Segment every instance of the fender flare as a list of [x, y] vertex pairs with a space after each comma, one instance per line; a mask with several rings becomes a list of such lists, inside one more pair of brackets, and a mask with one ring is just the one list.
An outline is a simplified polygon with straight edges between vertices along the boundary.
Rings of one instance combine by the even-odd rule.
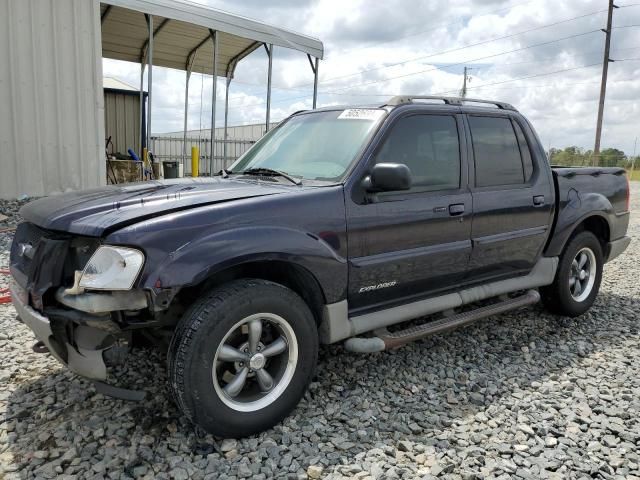
[[611, 233], [613, 220], [616, 216], [614, 208], [608, 199], [600, 193], [588, 193], [586, 194], [579, 194], [560, 205], [560, 209], [554, 226], [554, 230], [549, 243], [545, 251], [545, 256], [558, 256], [563, 252], [566, 245], [578, 226], [582, 224], [590, 218], [597, 218], [603, 220], [606, 224], [609, 231]]
[[316, 279], [328, 304], [346, 297], [348, 264], [346, 258], [341, 257], [331, 243], [338, 239], [330, 234], [318, 236], [314, 234], [285, 227], [247, 226], [202, 236], [186, 243], [167, 255], [147, 277], [144, 282], [143, 288], [178, 288], [197, 285], [219, 272], [241, 264], [262, 261], [279, 261], [286, 262], [305, 269]]

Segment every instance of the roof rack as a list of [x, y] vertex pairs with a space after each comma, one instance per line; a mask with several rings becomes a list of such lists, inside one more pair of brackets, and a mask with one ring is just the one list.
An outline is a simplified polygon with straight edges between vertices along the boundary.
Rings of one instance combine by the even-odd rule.
[[513, 106], [507, 103], [488, 100], [456, 97], [434, 96], [407, 95], [393, 96], [386, 104], [389, 106], [395, 106], [412, 103], [415, 100], [438, 100], [443, 102], [448, 105], [455, 105], [460, 106], [466, 103], [481, 103], [494, 105], [500, 109], [517, 111]]

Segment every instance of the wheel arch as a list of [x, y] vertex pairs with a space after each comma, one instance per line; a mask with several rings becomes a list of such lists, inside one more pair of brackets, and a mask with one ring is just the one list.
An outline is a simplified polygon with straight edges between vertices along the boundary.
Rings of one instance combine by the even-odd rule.
[[586, 218], [576, 226], [570, 237], [571, 238], [583, 231], [589, 231], [594, 234], [599, 241], [602, 247], [604, 252], [607, 244], [610, 240], [611, 230], [608, 222], [605, 217], [598, 215], [593, 215]]
[[207, 291], [238, 279], [258, 279], [270, 281], [286, 287], [293, 291], [301, 297], [309, 307], [318, 326], [322, 318], [323, 307], [327, 302], [326, 294], [321, 284], [314, 274], [305, 267], [290, 260], [256, 257], [235, 263], [225, 265], [212, 269], [206, 277], [196, 284], [185, 287], [177, 294], [176, 298], [189, 302], [200, 296]]
[[594, 234], [599, 241], [605, 253], [607, 245], [611, 238], [611, 225], [606, 212], [601, 212], [597, 211], [586, 215], [575, 221], [571, 224], [554, 233], [552, 240], [545, 252], [545, 256], [558, 256], [562, 254], [571, 240], [578, 234], [583, 231], [588, 231]]

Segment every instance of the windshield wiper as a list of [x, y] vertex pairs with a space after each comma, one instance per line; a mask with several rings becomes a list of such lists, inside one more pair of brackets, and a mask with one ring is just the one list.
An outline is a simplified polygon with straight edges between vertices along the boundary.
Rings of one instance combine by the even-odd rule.
[[258, 167], [256, 168], [252, 168], [239, 172], [233, 172], [233, 173], [253, 175], [278, 176], [285, 178], [298, 186], [302, 184], [301, 180], [295, 178], [284, 172], [268, 168]]
[[224, 168], [222, 168], [219, 172], [214, 175], [218, 176], [222, 176], [223, 178], [227, 178], [229, 174], [234, 173]]

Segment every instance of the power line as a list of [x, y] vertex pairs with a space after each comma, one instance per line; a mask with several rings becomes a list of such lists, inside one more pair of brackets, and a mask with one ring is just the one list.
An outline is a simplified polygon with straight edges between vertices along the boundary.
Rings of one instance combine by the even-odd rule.
[[[570, 86], [579, 85], [584, 85], [599, 84], [599, 81], [591, 81], [589, 82], [572, 82], [569, 84], [565, 83], [561, 84], [556, 83], [544, 84], [521, 85], [510, 87], [502, 87], [492, 88], [491, 86], [485, 87], [474, 87], [480, 89], [488, 88], [492, 90], [508, 90], [531, 89], [547, 87], [554, 87], [572, 85]], [[638, 79], [631, 77], [622, 79], [612, 80], [608, 83], [617, 83], [629, 81], [634, 81]]]
[[[472, 87], [468, 87], [468, 89], [475, 89], [480, 88], [486, 86], [503, 84], [526, 79], [535, 78], [557, 74], [591, 67], [602, 64], [599, 62], [586, 65], [576, 67], [568, 68], [540, 74], [536, 74], [502, 81], [483, 84], [477, 85]], [[448, 90], [450, 91], [440, 92], [433, 95], [441, 95], [454, 92], [458, 90]], [[619, 61], [640, 61], [640, 58], [632, 58], [630, 59], [622, 59]]]
[[[512, 34], [496, 37], [478, 42], [447, 50], [441, 51], [391, 64], [364, 70], [357, 72], [327, 79], [322, 80], [318, 83], [326, 83], [334, 80], [352, 77], [358, 75], [405, 64], [437, 56], [491, 43], [496, 41], [510, 38], [532, 32], [555, 26], [608, 11], [605, 9], [589, 13], [528, 29]], [[294, 86], [307, 86], [311, 84], [302, 84]]]
[[[554, 40], [534, 44], [507, 51], [466, 60], [449, 65], [452, 66], [458, 66], [477, 61], [484, 60], [529, 49], [547, 45], [570, 39], [576, 38], [598, 32], [601, 30], [597, 29], [564, 37]], [[425, 70], [396, 76], [374, 81], [343, 87], [328, 93], [336, 92], [361, 86], [365, 86], [377, 83], [385, 83], [389, 81], [397, 79], [437, 70], [441, 68], [436, 67]]]
[[[363, 74], [381, 69], [390, 68], [423, 59], [430, 58], [444, 54], [466, 49], [504, 39], [535, 31], [590, 16], [607, 11], [607, 8], [567, 19], [526, 30], [517, 33], [491, 39], [453, 49], [437, 52], [424, 56], [418, 57], [393, 64], [383, 66], [365, 70], [337, 77], [333, 77], [320, 81], [319, 83], [326, 83], [335, 80]], [[307, 83], [287, 87], [281, 86], [271, 86], [274, 88], [283, 90], [302, 91], [301, 87], [314, 85], [311, 83]], [[626, 8], [640, 6], [640, 3], [621, 6], [619, 8]], [[555, 42], [554, 41], [530, 46], [524, 48], [531, 48]], [[260, 84], [253, 84], [236, 80], [236, 83], [258, 86]], [[638, 26], [640, 25], [627, 25], [629, 26], [612, 27], [615, 28], [629, 28]], [[468, 60], [450, 65], [455, 66], [475, 60]], [[508, 9], [524, 4], [532, 2], [525, 2], [508, 7]], [[555, 40], [556, 41], [573, 38], [573, 36]], [[594, 33], [600, 29], [583, 33], [585, 34]], [[438, 28], [435, 26], [434, 28], [420, 33], [425, 33]], [[416, 73], [424, 73], [427, 71], [422, 71]], [[519, 49], [510, 52], [521, 51]], [[495, 11], [505, 10], [507, 9], [500, 9]], [[451, 24], [458, 23], [453, 21]], [[378, 42], [381, 43], [389, 43], [387, 42]], [[493, 13], [489, 11], [487, 14]], [[490, 57], [482, 57], [482, 59]]]
[[[495, 84], [484, 84], [471, 87], [475, 89], [508, 90], [534, 89], [538, 88], [555, 87], [582, 85], [592, 85], [599, 84], [599, 81], [592, 81], [588, 82], [573, 82], [569, 83], [563, 82], [562, 84], [554, 83], [541, 84], [521, 85], [510, 87], [491, 87]], [[353, 94], [343, 94], [348, 97], [379, 97], [390, 98], [396, 95], [396, 93], [355, 93]], [[619, 83], [638, 80], [634, 77], [613, 80], [611, 80], [607, 83]], [[233, 126], [254, 124], [256, 121], [247, 120], [246, 123], [231, 125]], [[433, 95], [439, 95], [456, 92], [453, 90], [450, 91], [437, 93]], [[635, 59], [624, 59], [628, 61]], [[514, 79], [514, 81], [523, 79]], [[578, 67], [582, 69], [586, 67]]]
[[[393, 67], [444, 54], [462, 50], [504, 39], [547, 28], [579, 19], [588, 17], [608, 10], [600, 10], [541, 26], [536, 27], [512, 34], [494, 38], [473, 44], [468, 45], [407, 60], [393, 64], [378, 67], [324, 80], [320, 83], [324, 83], [369, 72]], [[447, 66], [446, 68], [463, 64], [495, 57], [553, 43], [564, 40], [594, 33], [601, 30], [594, 30], [550, 41], [523, 47], [509, 51], [456, 63]], [[402, 78], [431, 71], [440, 70], [440, 67], [411, 73], [379, 80], [339, 88], [334, 91], [323, 92], [324, 95], [336, 95], [355, 96], [359, 94], [346, 94], [340, 92], [361, 86], [387, 82], [398, 78]], [[592, 64], [570, 68], [544, 74], [540, 74], [475, 86], [469, 88], [480, 88], [524, 79], [550, 75], [558, 73], [590, 67], [597, 64]], [[292, 97], [280, 100], [272, 103], [281, 103], [300, 99], [307, 98], [307, 95], [299, 97]], [[291, 87], [274, 87], [283, 90], [298, 90], [295, 86]], [[616, 27], [612, 28], [631, 28], [640, 26], [635, 24]], [[620, 8], [626, 8], [640, 6], [640, 4], [621, 5]], [[255, 104], [241, 105], [244, 107], [261, 106], [264, 102]], [[637, 59], [623, 59], [617, 61], [634, 61]], [[408, 35], [408, 37], [420, 34], [420, 33]], [[312, 84], [302, 84], [299, 86], [307, 86]], [[363, 96], [368, 96], [368, 94], [360, 94]]]
[[[579, 37], [601, 31], [597, 29], [553, 40], [530, 45], [500, 53], [469, 59], [449, 65], [449, 67], [456, 66], [496, 57], [525, 50], [554, 43], [565, 40]], [[341, 88], [331, 91], [322, 92], [323, 95], [340, 95], [342, 91], [358, 87], [372, 85], [372, 84], [383, 83], [400, 78], [417, 75], [441, 69], [436, 67], [425, 70], [410, 73], [379, 80], [372, 81]], [[280, 103], [307, 98], [307, 94], [306, 96], [292, 97], [282, 99], [271, 103]], [[245, 107], [259, 106], [264, 104], [264, 102], [248, 105], [242, 105]]]
[[[464, 22], [463, 18], [424, 30], [388, 40], [373, 43], [364, 47], [357, 47], [343, 50], [338, 53], [343, 54], [351, 52], [360, 51], [376, 47], [383, 44], [392, 43], [402, 40], [434, 31], [439, 29], [444, 28]], [[482, 16], [494, 14], [499, 12], [512, 10], [516, 7], [531, 3], [535, 0], [530, 0], [518, 3], [509, 6], [479, 14], [475, 16]]]
[[[600, 62], [586, 65], [575, 67], [563, 69], [545, 73], [530, 75], [502, 81], [483, 84], [477, 85], [472, 87], [468, 87], [468, 89], [475, 89], [480, 88], [485, 86], [498, 85], [526, 79], [535, 78], [552, 75], [565, 72], [588, 68], [601, 64], [599, 63]], [[443, 95], [449, 93], [455, 92], [457, 90], [449, 90], [447, 91], [439, 92], [433, 95]]]
[[[468, 87], [468, 90], [475, 89], [479, 89], [485, 87], [504, 84], [527, 79], [543, 77], [558, 74], [592, 67], [600, 64], [600, 62], [576, 67], [567, 68], [545, 73], [537, 74], [515, 78], [502, 81], [488, 83], [472, 86], [474, 87]], [[347, 96], [379, 96], [390, 97], [394, 94], [351, 94]], [[457, 88], [456, 90], [449, 90], [435, 93], [432, 95], [444, 95], [457, 92]], [[620, 61], [640, 61], [640, 58], [634, 58], [632, 59], [623, 59]], [[258, 106], [262, 104], [257, 104], [255, 105], [245, 105], [245, 107]], [[628, 81], [626, 80], [618, 80], [621, 81]], [[526, 87], [522, 86], [520, 87], [524, 88]]]
[[[530, 64], [547, 63], [551, 60], [554, 60], [554, 57], [546, 57], [536, 60], [531, 60], [519, 62], [491, 63], [486, 65], [493, 71], [496, 67], [504, 67], [516, 65]], [[287, 91], [306, 92], [306, 89], [280, 86], [281, 87], [272, 86], [272, 89]], [[234, 82], [244, 85], [258, 87], [266, 87], [266, 84], [262, 83], [256, 83], [234, 80]], [[438, 63], [439, 67], [436, 69], [446, 69], [461, 65], [460, 61], [455, 63], [445, 63], [447, 64]], [[640, 49], [640, 45], [621, 48], [615, 48], [611, 53]], [[590, 55], [601, 54], [601, 50], [594, 50], [587, 52], [577, 52], [577, 55]], [[484, 64], [473, 64], [475, 70], [481, 70], [485, 69]], [[340, 93], [335, 93], [334, 91], [333, 95], [338, 95], [353, 96], [354, 94]], [[368, 94], [355, 94], [356, 95], [366, 96]], [[307, 94], [303, 97], [294, 97], [297, 98], [306, 98]], [[473, 61], [473, 60], [462, 62], [465, 63]], [[561, 40], [560, 39], [553, 41], [555, 42]], [[614, 60], [618, 62], [623, 60]], [[425, 73], [423, 71], [416, 73]]]
[[[599, 62], [586, 65], [558, 70], [551, 72], [544, 73], [520, 77], [497, 82], [488, 83], [467, 87], [468, 90], [475, 89], [508, 83], [532, 78], [536, 78], [553, 75], [555, 74], [578, 70], [595, 66], [600, 64]], [[386, 97], [390, 97], [394, 94], [359, 94], [343, 94], [344, 96], [351, 97], [361, 96], [368, 97], [373, 97], [377, 96]], [[456, 90], [451, 90], [435, 93], [433, 95], [443, 95], [457, 92], [457, 88]], [[617, 61], [640, 61], [640, 58], [631, 58], [629, 59], [621, 59]], [[257, 103], [259, 104], [241, 105], [246, 108], [265, 104], [263, 103]], [[280, 103], [287, 101], [293, 100], [293, 98], [279, 100]], [[297, 97], [294, 99], [307, 98], [306, 96], [304, 97]], [[621, 81], [628, 81], [626, 80], [618, 80]], [[522, 88], [527, 88], [523, 86]]]

